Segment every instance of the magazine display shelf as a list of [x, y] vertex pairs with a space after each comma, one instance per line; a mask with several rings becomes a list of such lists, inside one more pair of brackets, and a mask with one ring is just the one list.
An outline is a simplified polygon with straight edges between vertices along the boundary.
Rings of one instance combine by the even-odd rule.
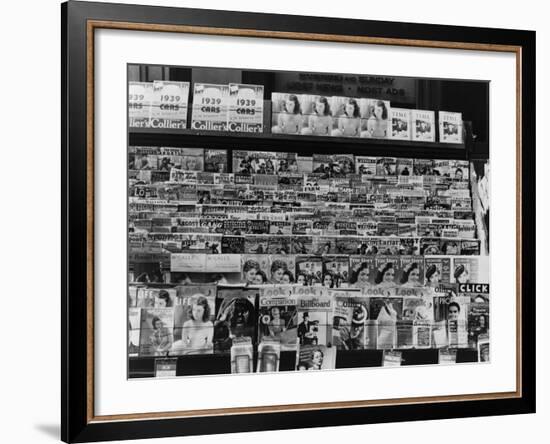
[[331, 137], [292, 135], [283, 135], [267, 133], [239, 133], [195, 130], [178, 130], [147, 128], [129, 128], [129, 145], [144, 146], [206, 146], [214, 148], [221, 148], [234, 147], [240, 149], [251, 149], [277, 151], [296, 151], [304, 155], [316, 153], [331, 152], [338, 152], [363, 155], [401, 157], [418, 157], [465, 160], [469, 158], [468, 154], [472, 149], [471, 137], [467, 137], [465, 144], [458, 144], [380, 139]]
[[[129, 128], [128, 139], [130, 146], [161, 146], [223, 148], [228, 149], [229, 160], [233, 149], [280, 151], [295, 151], [303, 155], [338, 152], [358, 155], [467, 160], [482, 160], [488, 158], [488, 144], [476, 143], [471, 122], [464, 121], [465, 143], [458, 144], [380, 139], [329, 137], [273, 134], [269, 132], [259, 133], [242, 133], [196, 130], [189, 129], [181, 130], [154, 128]], [[231, 374], [230, 357], [226, 355], [206, 354], [190, 354], [177, 356], [166, 356], [177, 361], [176, 368], [176, 376], [187, 376]], [[380, 367], [384, 360], [384, 350], [339, 350], [335, 364], [335, 369]], [[436, 364], [440, 361], [438, 349], [402, 349], [402, 365], [421, 365]], [[130, 357], [128, 370], [133, 378], [149, 378], [155, 376], [155, 362], [159, 357]], [[295, 371], [296, 359], [295, 351], [281, 351], [279, 371]], [[478, 362], [477, 348], [458, 348], [456, 356], [456, 363]], [[255, 349], [253, 359], [256, 363], [258, 353]]]

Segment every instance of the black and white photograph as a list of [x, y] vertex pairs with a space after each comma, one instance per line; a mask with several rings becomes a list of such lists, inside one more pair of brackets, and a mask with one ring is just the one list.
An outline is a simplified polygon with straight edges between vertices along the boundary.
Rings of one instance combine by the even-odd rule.
[[[409, 357], [426, 350], [451, 349], [459, 361], [490, 363], [489, 188], [489, 152], [472, 162], [464, 151], [458, 158], [449, 157], [444, 147], [454, 145], [464, 150], [472, 135], [463, 136], [463, 118], [479, 137], [488, 142], [487, 82], [467, 80], [437, 80], [395, 77], [390, 82], [411, 87], [406, 99], [389, 100], [367, 94], [357, 85], [350, 96], [320, 94], [328, 80], [337, 85], [369, 82], [367, 74], [337, 74], [258, 71], [204, 67], [129, 65], [128, 226], [129, 237], [128, 378], [145, 377], [135, 371], [143, 360], [177, 357], [187, 375], [200, 375], [202, 366], [192, 355], [211, 355], [212, 364], [207, 373], [255, 373], [362, 367], [367, 352], [381, 366], [392, 365], [405, 349]], [[159, 97], [158, 91], [168, 88], [189, 111], [181, 129], [226, 132], [228, 144], [189, 146], [183, 140], [152, 135], [144, 143], [148, 128], [159, 126], [141, 123], [146, 115], [155, 122]], [[354, 137], [367, 143], [400, 141], [411, 145], [395, 155], [365, 155], [367, 146], [346, 144], [346, 139]], [[276, 143], [278, 136], [333, 141], [332, 151]], [[253, 137], [235, 145], [230, 132], [272, 135], [270, 142], [255, 146]], [[318, 81], [319, 93], [304, 94], [291, 79], [307, 76]], [[483, 302], [465, 295], [467, 284], [484, 285]], [[436, 145], [444, 157], [425, 157], [415, 144]], [[433, 91], [434, 100], [424, 99], [418, 91]], [[439, 354], [425, 365], [440, 363]]]

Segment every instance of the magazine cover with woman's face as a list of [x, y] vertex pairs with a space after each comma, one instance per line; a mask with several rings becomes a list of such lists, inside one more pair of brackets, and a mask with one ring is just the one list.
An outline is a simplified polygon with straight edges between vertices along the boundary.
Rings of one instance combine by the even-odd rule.
[[174, 342], [171, 351], [171, 355], [200, 354], [209, 354], [213, 353], [213, 326], [215, 306], [215, 293], [208, 291], [200, 292], [201, 288], [196, 288], [192, 294], [178, 298], [178, 304], [174, 308]]
[[361, 137], [368, 138], [386, 139], [391, 137], [391, 109], [390, 102], [388, 101], [376, 99], [368, 99], [362, 98], [359, 103], [361, 119]]
[[309, 95], [303, 94], [301, 97], [302, 108], [305, 119], [305, 125], [302, 131], [302, 135], [330, 136], [333, 129], [333, 120], [330, 102], [330, 97], [315, 95]]
[[331, 135], [335, 137], [360, 137], [361, 133], [361, 120], [359, 104], [359, 99], [356, 98], [332, 96], [330, 101], [330, 105], [333, 121], [333, 128]]
[[272, 134], [300, 134], [304, 126], [304, 117], [302, 112], [301, 95], [297, 94], [280, 93], [274, 92], [271, 97], [272, 103]]
[[241, 256], [242, 283], [245, 285], [262, 285], [267, 283], [267, 277], [269, 274], [271, 260], [269, 255], [245, 254]]
[[326, 370], [335, 368], [336, 354], [336, 347], [329, 347], [322, 345], [300, 345], [299, 352], [297, 353], [296, 370], [301, 371], [305, 371]]
[[174, 307], [170, 308], [142, 308], [141, 317], [140, 346], [140, 356], [167, 356], [172, 348], [173, 342]]

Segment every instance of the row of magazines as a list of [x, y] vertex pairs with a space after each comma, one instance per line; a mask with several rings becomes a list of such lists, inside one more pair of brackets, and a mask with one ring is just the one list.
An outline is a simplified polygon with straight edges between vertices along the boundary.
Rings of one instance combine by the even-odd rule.
[[[343, 186], [345, 182], [339, 182], [335, 179], [347, 179], [358, 183], [368, 180], [391, 184], [412, 185], [454, 184], [469, 180], [469, 162], [464, 160], [409, 158], [366, 156], [341, 153], [315, 153], [311, 155], [301, 155], [295, 152], [246, 150], [238, 149], [213, 149], [154, 146], [130, 146], [128, 169], [134, 172], [130, 177], [138, 177], [137, 171], [152, 171], [163, 177], [162, 172], [172, 174], [164, 177], [178, 176], [184, 172], [209, 173], [234, 173], [233, 180], [223, 181], [228, 183], [243, 184], [270, 185], [268, 177], [265, 184], [252, 182], [247, 176], [252, 176], [261, 180], [263, 176], [276, 176], [291, 177], [295, 174], [302, 176], [306, 175], [313, 180], [333, 179], [333, 181], [322, 185]], [[189, 177], [224, 177], [222, 176], [195, 176], [190, 173]], [[148, 175], [139, 172], [144, 176], [139, 180], [146, 180]], [[413, 179], [402, 176], [415, 176]]]
[[406, 296], [387, 288], [382, 294], [371, 294], [358, 290], [343, 290], [296, 286], [235, 287], [213, 286], [181, 286], [173, 289], [140, 287], [130, 287], [131, 293], [154, 292], [154, 298], [164, 301], [153, 307], [130, 307], [128, 320], [129, 336], [129, 357], [163, 357], [205, 354], [224, 355], [230, 359], [232, 373], [262, 372], [279, 371], [280, 352], [296, 352], [296, 370], [311, 370], [334, 369], [336, 353], [352, 350], [463, 349], [478, 349], [480, 361], [489, 361], [489, 284], [484, 284], [440, 285], [430, 293], [409, 291]]
[[[336, 96], [329, 96], [273, 92], [270, 99], [271, 111], [271, 133], [276, 134], [285, 134], [423, 141], [436, 142], [436, 127], [435, 112], [431, 110], [408, 109], [392, 107], [389, 101], [376, 99]], [[236, 83], [224, 84], [194, 83], [193, 85], [192, 112], [189, 127], [196, 130], [259, 133], [267, 132], [268, 128], [264, 128], [264, 86]], [[190, 105], [190, 82], [155, 81], [151, 82], [129, 82], [128, 104], [130, 128], [186, 129], [188, 124], [188, 109]], [[462, 114], [458, 112], [438, 111], [439, 143], [464, 143]]]
[[[164, 250], [173, 254], [173, 258], [197, 255], [197, 266], [209, 268], [209, 263], [214, 268], [224, 263], [233, 268], [238, 267], [241, 255], [255, 255], [262, 263], [267, 260], [262, 258], [267, 255], [284, 255], [286, 261], [294, 261], [297, 256], [355, 255], [362, 256], [405, 255], [433, 256], [438, 255], [479, 255], [481, 251], [481, 242], [477, 239], [462, 239], [455, 237], [440, 237], [437, 232], [431, 237], [418, 237], [408, 234], [401, 237], [394, 235], [394, 231], [384, 228], [384, 236], [322, 235], [277, 235], [243, 234], [230, 235], [218, 234], [149, 232], [145, 231], [129, 233], [129, 253], [142, 252], [157, 253]], [[214, 231], [214, 225], [208, 224], [211, 228]], [[377, 224], [379, 229], [383, 224]], [[415, 230], [414, 226], [410, 229]]]
[[[156, 256], [142, 251], [130, 254], [131, 271], [129, 281], [136, 283], [169, 283], [188, 285], [209, 283], [254, 286], [269, 284], [282, 285], [295, 284], [328, 288], [361, 288], [367, 291], [395, 287], [416, 289], [415, 291], [429, 291], [441, 284], [464, 284], [489, 281], [489, 256], [388, 256], [322, 255], [243, 255], [235, 254], [209, 255], [198, 253], [162, 253]], [[138, 298], [134, 300], [134, 304], [143, 305]], [[155, 258], [158, 262], [150, 262]]]

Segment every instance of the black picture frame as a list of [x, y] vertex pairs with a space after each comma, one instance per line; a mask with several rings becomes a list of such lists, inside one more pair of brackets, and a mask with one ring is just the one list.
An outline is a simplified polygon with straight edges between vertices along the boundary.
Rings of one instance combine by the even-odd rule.
[[[526, 31], [283, 15], [69, 1], [61, 5], [62, 41], [62, 127], [62, 175], [62, 310], [61, 439], [66, 442], [83, 442], [299, 428], [531, 413], [535, 412], [536, 387], [535, 288], [535, 31]], [[324, 36], [329, 40], [367, 37], [384, 44], [388, 43], [455, 48], [480, 46], [489, 51], [501, 46], [508, 47], [518, 55], [518, 119], [521, 123], [517, 137], [520, 213], [518, 238], [519, 244], [517, 263], [520, 279], [516, 293], [530, 296], [518, 299], [518, 380], [520, 391], [487, 399], [443, 400], [426, 398], [423, 402], [407, 403], [391, 400], [382, 405], [357, 407], [335, 406], [306, 409], [290, 406], [278, 411], [242, 409], [229, 415], [204, 413], [200, 415], [154, 415], [137, 418], [93, 417], [93, 363], [90, 359], [90, 346], [93, 352], [93, 218], [93, 153], [93, 134], [88, 123], [93, 119], [88, 82], [93, 73], [93, 53], [89, 46], [94, 27], [90, 23], [124, 23], [128, 30], [135, 24], [198, 27], [239, 30], [244, 34], [252, 31], [266, 34], [277, 33], [280, 38], [291, 38], [296, 33]], [[528, 109], [529, 118], [521, 118]]]

